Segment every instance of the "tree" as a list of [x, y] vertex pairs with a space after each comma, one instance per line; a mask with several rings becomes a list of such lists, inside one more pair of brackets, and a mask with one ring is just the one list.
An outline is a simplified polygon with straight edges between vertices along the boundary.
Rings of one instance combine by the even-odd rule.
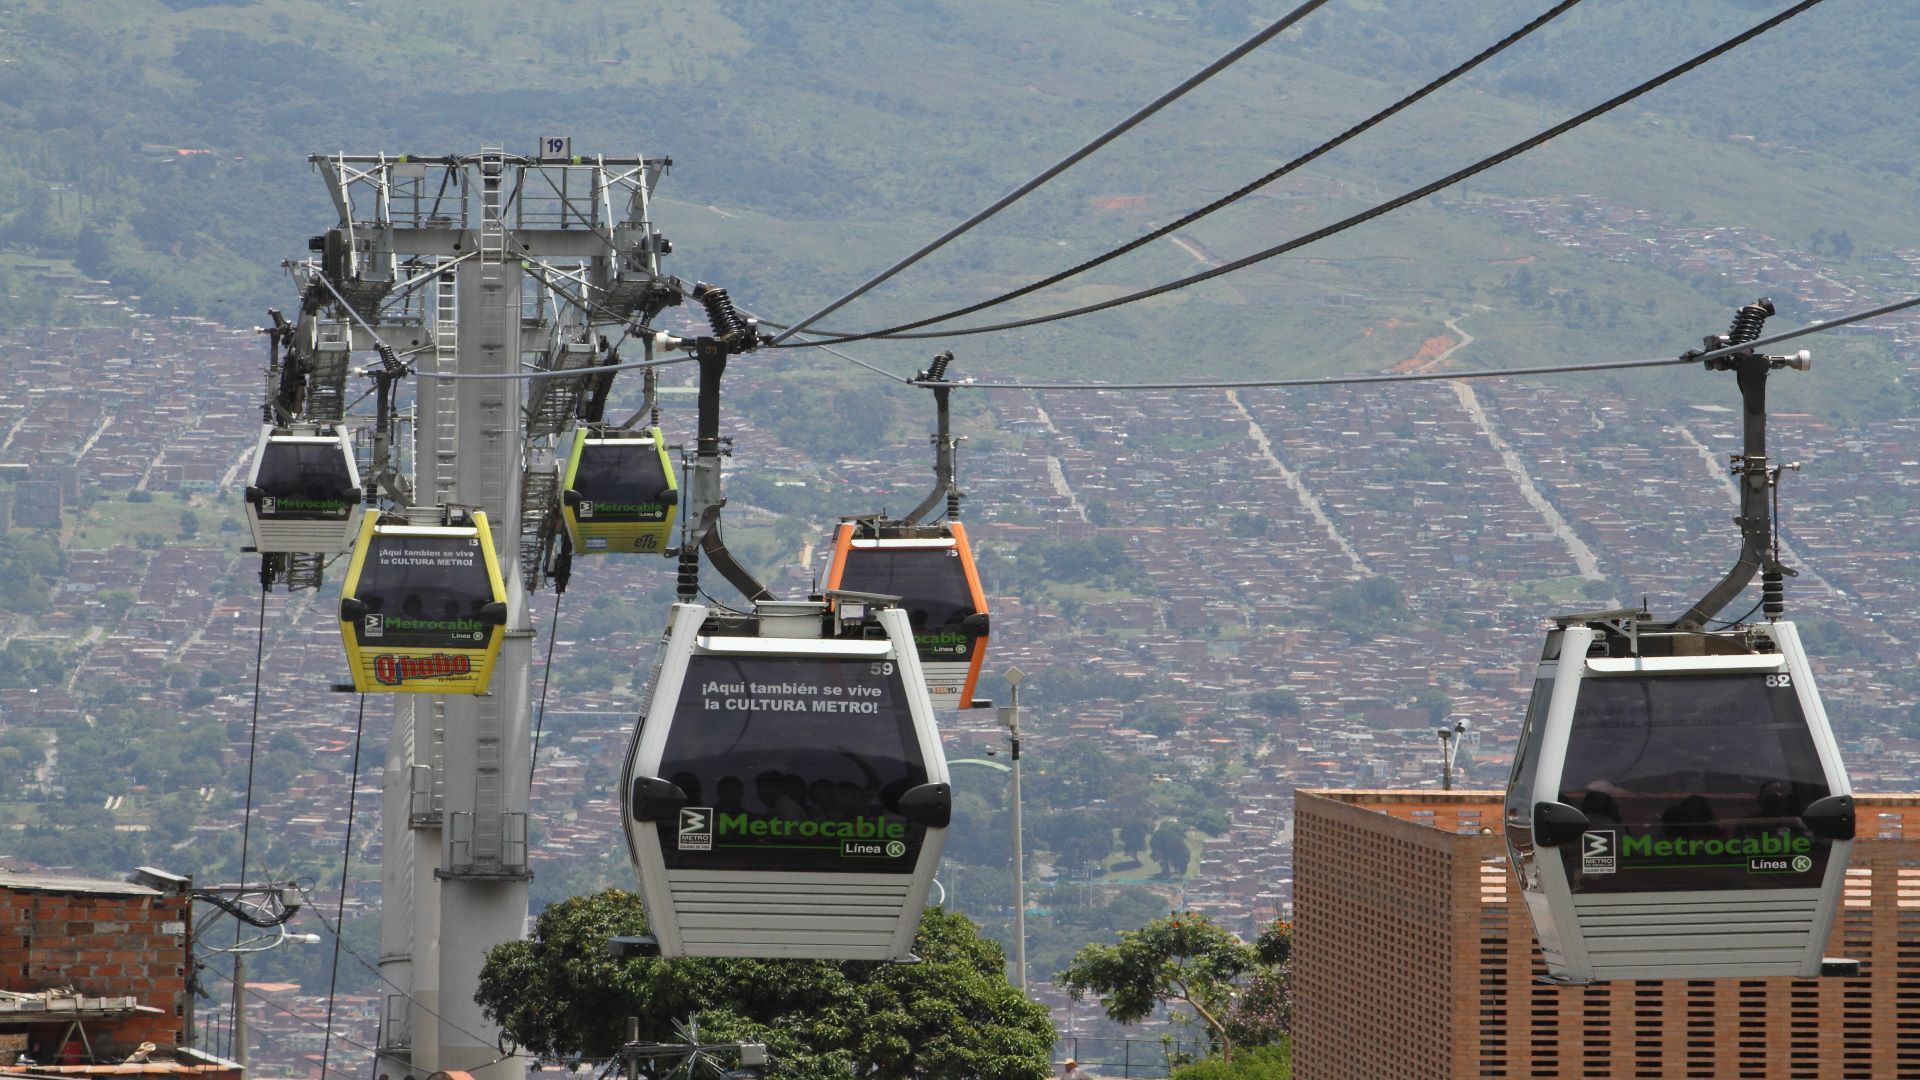
[[1185, 875], [1191, 860], [1191, 852], [1187, 844], [1186, 829], [1176, 821], [1164, 821], [1156, 828], [1151, 837], [1149, 851], [1156, 862], [1160, 863], [1166, 876], [1172, 877]]
[[1127, 818], [1121, 822], [1118, 832], [1121, 847], [1129, 857], [1136, 858], [1147, 848], [1150, 831], [1148, 822], [1135, 818]]
[[1225, 1059], [1232, 1060], [1233, 1038], [1226, 1021], [1238, 980], [1259, 962], [1254, 949], [1200, 914], [1180, 911], [1152, 921], [1137, 930], [1121, 932], [1117, 944], [1084, 946], [1055, 978], [1077, 1001], [1090, 991], [1102, 996], [1108, 1017], [1120, 1024], [1131, 1024], [1146, 1018], [1164, 1004], [1184, 1004], [1205, 1025], [1211, 1045]]
[[695, 1019], [708, 1040], [764, 1040], [780, 1063], [780, 1076], [802, 1078], [989, 1078], [1045, 1080], [1054, 1034], [1049, 1013], [1007, 981], [1003, 952], [962, 916], [931, 907], [922, 918], [914, 948], [920, 964], [700, 958], [610, 958], [603, 947], [610, 936], [645, 932], [645, 914], [637, 895], [617, 889], [566, 899], [543, 910], [529, 939], [504, 943], [488, 953], [477, 998], [487, 1016], [523, 1047], [545, 1054], [609, 1057], [626, 1038], [626, 1017], [640, 1016], [642, 1040], [671, 1041], [674, 1023]]

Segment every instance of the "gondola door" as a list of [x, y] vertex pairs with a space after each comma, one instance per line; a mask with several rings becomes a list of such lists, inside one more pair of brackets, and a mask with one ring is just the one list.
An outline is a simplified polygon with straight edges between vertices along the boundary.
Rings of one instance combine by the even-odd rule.
[[[707, 623], [709, 608], [678, 603], [660, 653], [622, 781], [623, 816], [652, 930], [664, 955], [907, 960], [944, 842], [951, 806], [946, 765], [903, 612], [890, 609], [877, 614], [879, 636], [815, 637], [764, 636], [730, 635]], [[786, 620], [789, 629], [821, 625], [825, 606], [816, 605], [814, 614]]]

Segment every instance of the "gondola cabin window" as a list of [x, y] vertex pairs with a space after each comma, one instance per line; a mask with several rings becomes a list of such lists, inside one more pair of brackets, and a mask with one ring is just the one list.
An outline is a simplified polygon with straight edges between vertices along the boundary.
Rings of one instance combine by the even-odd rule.
[[263, 492], [258, 511], [263, 517], [281, 520], [335, 520], [347, 518], [359, 495], [338, 440], [284, 440], [272, 443], [262, 457], [255, 484]]
[[355, 594], [364, 605], [367, 613], [355, 621], [354, 630], [358, 643], [368, 647], [439, 648], [478, 648], [484, 646], [493, 627], [481, 610], [494, 599], [480, 539], [470, 536], [453, 537], [385, 536], [366, 555]]
[[1573, 893], [1817, 888], [1825, 874], [1832, 841], [1812, 834], [1799, 817], [1808, 806], [1831, 793], [1798, 696], [1788, 673], [1589, 677], [1582, 682], [1557, 799], [1581, 811], [1590, 822], [1581, 841], [1561, 848]]
[[666, 520], [670, 505], [659, 497], [669, 486], [657, 444], [650, 440], [610, 440], [589, 442], [581, 455], [570, 486], [581, 495], [577, 511], [580, 519], [602, 522], [654, 523]]
[[963, 631], [963, 621], [976, 611], [972, 588], [956, 547], [949, 544], [936, 547], [917, 547], [851, 548], [837, 588], [902, 597], [920, 656], [928, 660], [963, 660], [970, 656], [974, 639]]
[[708, 655], [690, 658], [662, 759], [661, 773], [687, 796], [687, 806], [657, 824], [663, 857], [668, 870], [746, 870], [766, 872], [911, 874], [917, 863], [928, 830], [898, 813], [901, 794], [929, 782], [900, 668], [895, 662], [864, 657], [739, 657]]

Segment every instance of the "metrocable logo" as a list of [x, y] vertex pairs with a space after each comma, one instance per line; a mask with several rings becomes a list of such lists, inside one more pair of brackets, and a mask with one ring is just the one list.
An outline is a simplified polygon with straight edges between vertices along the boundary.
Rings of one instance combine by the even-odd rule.
[[1813, 841], [1807, 837], [1770, 833], [1756, 836], [1729, 838], [1696, 838], [1662, 839], [1628, 836], [1623, 840], [1621, 854], [1628, 859], [1682, 860], [1702, 857], [1755, 856], [1771, 856], [1784, 858], [1811, 853]]
[[471, 659], [465, 655], [443, 653], [421, 657], [380, 654], [373, 657], [373, 672], [376, 681], [382, 685], [397, 686], [408, 681], [463, 676], [471, 673]]
[[913, 639], [917, 645], [968, 645], [972, 639], [963, 634], [955, 632], [914, 634]]
[[885, 841], [903, 839], [907, 833], [904, 823], [877, 818], [861, 816], [848, 820], [819, 821], [761, 817], [746, 813], [731, 813], [717, 815], [717, 832], [720, 837], [788, 838], [838, 840], [870, 840]]
[[422, 619], [403, 616], [387, 615], [385, 619], [385, 628], [401, 631], [477, 632], [484, 629], [484, 624], [477, 619], [459, 618], [443, 620]]
[[265, 497], [260, 502], [261, 513], [269, 515], [286, 512], [324, 512], [338, 515], [346, 513], [347, 505], [343, 500], [324, 500], [275, 497]]
[[581, 500], [576, 509], [577, 516], [584, 519], [594, 517], [600, 513], [629, 514], [663, 514], [665, 505], [655, 502], [628, 503], [599, 500]]

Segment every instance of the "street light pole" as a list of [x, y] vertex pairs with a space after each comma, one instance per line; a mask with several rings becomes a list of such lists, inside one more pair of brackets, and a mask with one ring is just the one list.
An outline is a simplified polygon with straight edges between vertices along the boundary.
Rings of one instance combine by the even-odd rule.
[[1015, 902], [1015, 961], [1019, 985], [1024, 997], [1028, 992], [1028, 976], [1026, 958], [1023, 837], [1021, 811], [1019, 699], [1020, 684], [1024, 681], [1025, 673], [1017, 667], [1010, 667], [1004, 676], [1010, 687], [1011, 705], [1000, 710], [1002, 722], [1009, 728], [1011, 765], [1013, 863]]

